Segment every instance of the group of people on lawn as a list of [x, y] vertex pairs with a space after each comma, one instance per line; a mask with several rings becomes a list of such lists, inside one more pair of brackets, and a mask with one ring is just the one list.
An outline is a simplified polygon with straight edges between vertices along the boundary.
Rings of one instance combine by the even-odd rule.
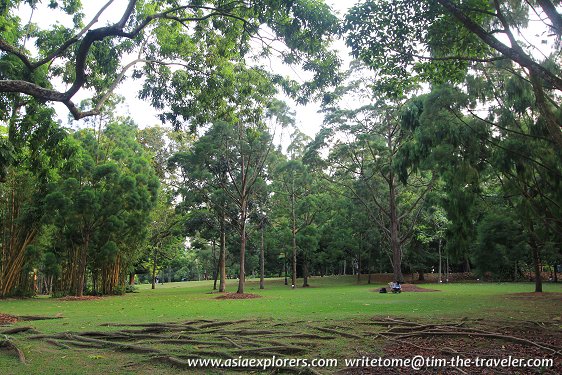
[[[401, 293], [401, 286], [400, 282], [393, 281], [388, 284], [390, 289], [391, 292], [392, 290], [392, 293]], [[387, 292], [386, 288], [381, 288], [379, 292], [382, 293], [387, 293]]]

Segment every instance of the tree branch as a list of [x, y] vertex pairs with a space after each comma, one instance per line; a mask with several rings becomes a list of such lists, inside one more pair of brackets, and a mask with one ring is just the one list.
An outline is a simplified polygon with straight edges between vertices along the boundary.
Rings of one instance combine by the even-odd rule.
[[450, 0], [435, 0], [440, 4], [470, 31], [476, 35], [486, 44], [520, 65], [527, 68], [536, 74], [558, 90], [562, 90], [562, 79], [533, 60], [528, 55], [521, 51], [519, 51], [515, 48], [511, 48], [501, 42], [469, 17]]

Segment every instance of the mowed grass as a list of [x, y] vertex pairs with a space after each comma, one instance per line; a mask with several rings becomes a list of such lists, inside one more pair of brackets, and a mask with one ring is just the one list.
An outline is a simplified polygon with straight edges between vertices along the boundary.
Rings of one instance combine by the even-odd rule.
[[[493, 317], [513, 319], [542, 318], [553, 318], [560, 315], [560, 305], [555, 301], [519, 299], [513, 298], [510, 294], [534, 291], [534, 283], [520, 283], [421, 284], [422, 287], [439, 290], [440, 292], [381, 294], [375, 291], [383, 285], [377, 284], [367, 285], [365, 281], [358, 284], [354, 276], [311, 278], [312, 287], [292, 289], [284, 285], [282, 279], [267, 280], [265, 289], [260, 291], [258, 281], [248, 280], [245, 291], [263, 296], [262, 298], [238, 300], [219, 300], [216, 293], [211, 295], [212, 281], [171, 283], [161, 284], [153, 291], [149, 285], [140, 285], [138, 292], [88, 301], [66, 301], [43, 297], [21, 300], [0, 300], [0, 312], [15, 315], [40, 315], [61, 316], [65, 319], [32, 322], [35, 327], [43, 332], [58, 332], [62, 330], [84, 329], [108, 322], [118, 323], [137, 322], [161, 322], [198, 319], [241, 319], [264, 318], [289, 321], [294, 320], [340, 320], [376, 316], [399, 316], [425, 319], [439, 317], [450, 318], [459, 317], [484, 318]], [[544, 283], [544, 292], [562, 292], [562, 284]], [[236, 291], [236, 280], [228, 280], [227, 290]]]
[[[248, 280], [245, 292], [259, 294], [262, 298], [238, 300], [216, 299], [217, 294], [209, 294], [212, 288], [211, 281], [158, 284], [157, 290], [151, 290], [149, 285], [140, 285], [138, 293], [134, 293], [88, 301], [66, 301], [43, 297], [21, 300], [0, 300], [0, 313], [16, 315], [37, 315], [62, 316], [62, 319], [21, 322], [16, 325], [30, 325], [42, 333], [112, 330], [116, 328], [99, 326], [105, 323], [128, 323], [169, 322], [204, 319], [217, 320], [255, 319], [255, 322], [245, 323], [247, 329], [260, 329], [269, 324], [283, 325], [284, 329], [306, 329], [307, 324], [347, 327], [348, 332], [361, 333], [361, 323], [375, 316], [401, 317], [423, 321], [449, 321], [463, 318], [482, 319], [550, 321], [560, 317], [562, 309], [562, 294], [548, 294], [562, 292], [562, 285], [545, 283], [544, 287], [547, 297], [514, 298], [511, 294], [532, 292], [535, 285], [528, 283], [423, 284], [419, 286], [439, 290], [435, 292], [391, 294], [380, 294], [376, 292], [383, 285], [375, 284], [357, 283], [356, 277], [342, 277], [311, 278], [311, 288], [291, 288], [284, 285], [282, 279], [267, 279], [265, 290], [260, 290], [256, 280]], [[144, 360], [138, 355], [112, 352], [108, 350], [63, 350], [39, 341], [27, 340], [24, 335], [14, 335], [13, 339], [25, 353], [29, 363], [20, 365], [15, 358], [0, 352], [0, 374], [43, 374], [146, 373], [155, 374], [176, 373], [170, 367], [150, 364], [138, 366]], [[345, 354], [350, 341], [338, 340], [329, 341], [319, 354], [326, 355]], [[228, 291], [236, 291], [236, 280], [228, 280]], [[213, 372], [208, 369], [198, 372], [207, 373]]]

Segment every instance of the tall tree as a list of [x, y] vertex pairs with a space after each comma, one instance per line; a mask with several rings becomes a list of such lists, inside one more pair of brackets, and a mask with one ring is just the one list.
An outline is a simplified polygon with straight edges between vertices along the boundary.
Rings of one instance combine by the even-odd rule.
[[[289, 48], [283, 52], [284, 62], [302, 63], [303, 68], [327, 80], [334, 76], [320, 71], [338, 63], [336, 57], [325, 50], [330, 37], [337, 29], [337, 19], [323, 2], [296, 1], [286, 2], [263, 0], [253, 2], [212, 0], [204, 3], [194, 2], [180, 4], [172, 0], [153, 2], [130, 0], [122, 7], [116, 8], [111, 0], [100, 5], [98, 12], [87, 21], [80, 1], [51, 1], [47, 4], [19, 0], [1, 3], [0, 14], [3, 31], [0, 39], [1, 61], [6, 67], [0, 74], [0, 93], [21, 93], [43, 101], [62, 102], [76, 119], [98, 114], [111, 94], [133, 68], [132, 78], [146, 77], [141, 96], [149, 99], [160, 110], [165, 104], [171, 107], [162, 117], [179, 125], [178, 119], [190, 117], [195, 106], [219, 105], [222, 83], [215, 73], [229, 69], [224, 63], [251, 54], [254, 39], [262, 42], [258, 53], [270, 55], [273, 51], [268, 42], [266, 27]], [[43, 29], [33, 22], [33, 17], [27, 25], [16, 13], [23, 7], [27, 7], [32, 17], [41, 12], [54, 20], [61, 18], [70, 21], [64, 25], [57, 23]], [[80, 109], [72, 102], [77, 93], [86, 90], [93, 92], [90, 108]], [[210, 102], [186, 105], [186, 96], [197, 97], [204, 90], [214, 92], [214, 99]], [[101, 17], [111, 18], [107, 25], [96, 27]], [[66, 85], [65, 89], [56, 88], [59, 81]], [[180, 88], [187, 91], [173, 91], [170, 87]], [[315, 85], [308, 84], [308, 94]], [[33, 48], [28, 47], [34, 41]]]
[[[379, 87], [394, 95], [401, 95], [411, 82], [427, 81], [434, 84], [447, 83], [457, 84], [462, 82], [469, 71], [475, 67], [484, 65], [489, 68], [510, 71], [523, 76], [530, 82], [538, 109], [548, 131], [548, 136], [558, 148], [562, 147], [562, 131], [558, 115], [559, 96], [562, 89], [562, 76], [557, 60], [560, 54], [561, 16], [554, 3], [548, 0], [535, 2], [523, 1], [488, 1], [474, 0], [468, 1], [446, 0], [429, 1], [425, 0], [377, 1], [368, 0], [353, 7], [346, 17], [347, 43], [352, 47], [353, 53], [379, 73]], [[537, 29], [541, 34], [541, 43], [531, 41], [526, 38], [529, 33], [526, 29], [537, 28], [537, 23], [530, 24], [531, 16], [538, 16], [537, 22], [543, 22]], [[506, 39], [497, 37], [502, 34]]]
[[[52, 219], [60, 229], [60, 234], [67, 242], [67, 268], [64, 273], [65, 278], [61, 283], [61, 290], [80, 297], [84, 292], [88, 267], [92, 270], [93, 286], [97, 285], [96, 267], [91, 261], [99, 260], [103, 279], [112, 281], [102, 282], [102, 292], [111, 294], [117, 285], [122, 285], [129, 266], [125, 251], [129, 245], [121, 241], [126, 238], [130, 240], [143, 235], [148, 213], [155, 203], [159, 182], [147, 159], [143, 155], [141, 147], [136, 141], [136, 125], [128, 123], [113, 123], [106, 129], [100, 148], [92, 131], [86, 130], [79, 131], [67, 138], [64, 148], [67, 158], [61, 169], [61, 179], [51, 185], [49, 193], [46, 197], [47, 205], [52, 214]], [[111, 272], [114, 276], [108, 279], [106, 272]], [[96, 158], [99, 152], [103, 153], [104, 158]]]
[[[419, 216], [424, 199], [433, 186], [433, 178], [428, 175], [407, 172], [411, 179], [406, 186], [406, 179], [401, 182], [397, 166], [399, 162], [397, 155], [399, 151], [409, 140], [409, 134], [401, 128], [400, 111], [403, 103], [398, 100], [390, 102], [371, 92], [372, 82], [365, 79], [360, 66], [356, 66], [350, 73], [349, 85], [336, 92], [331, 102], [326, 103], [326, 131], [319, 134], [317, 142], [321, 147], [322, 142], [333, 142], [328, 161], [331, 171], [332, 181], [339, 183], [356, 199], [364, 205], [372, 221], [382, 229], [391, 250], [395, 281], [403, 281], [401, 266], [403, 245], [411, 238], [413, 227]], [[368, 101], [365, 105], [354, 108], [347, 108], [339, 105], [347, 95], [351, 97], [356, 96]]]

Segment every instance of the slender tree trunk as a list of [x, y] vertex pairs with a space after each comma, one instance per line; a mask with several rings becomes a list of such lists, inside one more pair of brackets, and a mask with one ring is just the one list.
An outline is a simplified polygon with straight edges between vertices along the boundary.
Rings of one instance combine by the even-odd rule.
[[264, 289], [265, 287], [264, 283], [265, 273], [265, 266], [264, 255], [265, 257], [264, 251], [265, 253], [264, 244], [264, 224], [262, 219], [261, 228], [261, 236], [260, 257], [260, 289]]
[[309, 273], [308, 270], [308, 261], [307, 257], [303, 255], [303, 287], [309, 287], [308, 280]]
[[[244, 198], [245, 194], [245, 189], [243, 186], [242, 194], [243, 198], [241, 204], [240, 233], [240, 244], [241, 242], [240, 251], [240, 266], [239, 281], [237, 293], [242, 294], [244, 293], [245, 275], [245, 262], [246, 240], [246, 225], [247, 205], [246, 198]], [[242, 170], [242, 175], [244, 175], [244, 170]]]
[[371, 284], [371, 280], [372, 262], [372, 253], [373, 251], [371, 246], [369, 249], [368, 263], [367, 266], [368, 275], [368, 279], [367, 283], [370, 284]]
[[212, 248], [213, 262], [215, 263], [213, 269], [213, 279], [214, 281], [213, 286], [213, 290], [217, 290], [217, 284], [219, 271], [220, 263], [220, 258], [221, 254], [219, 254], [219, 260], [217, 263], [216, 254], [216, 243], [214, 238], [212, 241]]
[[441, 243], [441, 239], [439, 239], [438, 244], [439, 266], [438, 264], [438, 282], [441, 283], [442, 283], [442, 262]]
[[360, 238], [360, 244], [358, 256], [358, 260], [357, 279], [357, 283], [360, 283], [361, 279], [361, 256], [363, 249], [363, 237], [361, 233]]
[[156, 278], [157, 260], [157, 252], [158, 246], [155, 246], [154, 249], [153, 258], [152, 277], [152, 289], [155, 289], [156, 282]]
[[447, 252], [446, 259], [446, 278], [445, 280], [447, 284], [449, 281], [449, 257]]
[[293, 187], [291, 197], [291, 204], [292, 226], [292, 286], [294, 287], [296, 286], [297, 270], [297, 256], [296, 233], [296, 224], [295, 203], [294, 182], [293, 178]]
[[529, 232], [529, 243], [532, 250], [533, 261], [535, 277], [535, 292], [539, 293], [543, 291], [542, 287], [541, 266], [540, 252], [538, 242], [535, 235], [534, 230], [534, 226], [531, 222], [529, 225], [530, 234]]
[[401, 259], [402, 261], [401, 246], [399, 236], [399, 226], [397, 209], [396, 198], [396, 190], [394, 173], [390, 171], [389, 182], [389, 201], [391, 242], [393, 265], [393, 278], [395, 282], [404, 282], [404, 278], [401, 269]]
[[74, 295], [78, 297], [82, 297], [83, 295], [85, 283], [87, 263], [87, 259], [90, 236], [89, 234], [85, 234], [84, 238], [84, 242], [80, 248], [79, 262], [76, 283], [75, 282], [76, 287], [74, 291]]
[[220, 275], [219, 292], [225, 292], [226, 290], [226, 242], [225, 223], [226, 219], [225, 218], [225, 209], [223, 205], [223, 209], [221, 214], [220, 237], [220, 249], [219, 266], [220, 272], [219, 270]]
[[283, 267], [284, 277], [284, 285], [288, 285], [288, 278], [287, 261], [287, 253], [285, 250], [284, 257]]

